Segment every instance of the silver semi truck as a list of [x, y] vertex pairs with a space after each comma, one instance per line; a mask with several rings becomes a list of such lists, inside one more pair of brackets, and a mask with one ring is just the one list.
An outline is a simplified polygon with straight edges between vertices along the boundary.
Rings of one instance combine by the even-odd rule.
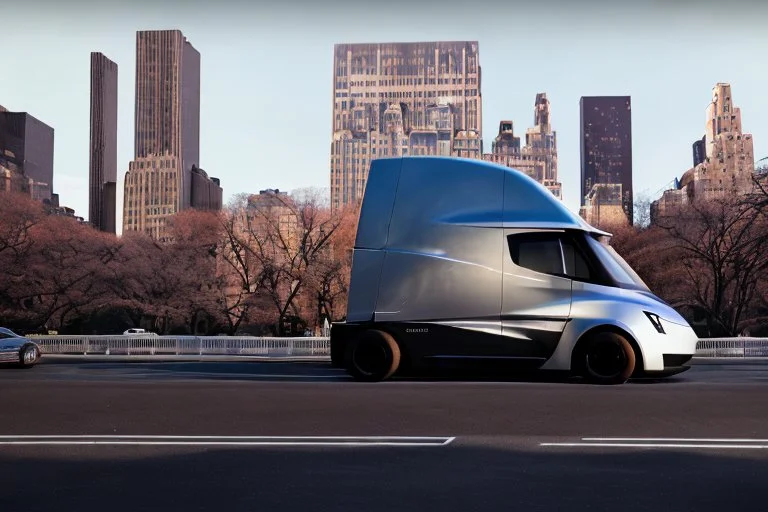
[[651, 291], [609, 244], [611, 235], [595, 228], [573, 213], [539, 183], [519, 171], [483, 161], [445, 157], [404, 157], [373, 160], [364, 193], [354, 250], [346, 321], [330, 326], [331, 362], [361, 381], [384, 381], [404, 367], [412, 371], [448, 363], [498, 364], [503, 361], [513, 368], [569, 371], [596, 383], [617, 384], [639, 375], [666, 376], [684, 371], [695, 351], [697, 336], [684, 318]]

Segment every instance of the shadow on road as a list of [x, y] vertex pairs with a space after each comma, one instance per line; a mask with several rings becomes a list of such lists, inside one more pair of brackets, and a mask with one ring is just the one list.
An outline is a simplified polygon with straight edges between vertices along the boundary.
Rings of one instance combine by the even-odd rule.
[[[42, 366], [52, 369], [54, 374], [81, 375], [85, 378], [106, 379], [191, 380], [247, 380], [271, 382], [278, 382], [287, 380], [321, 382], [355, 382], [343, 369], [333, 368], [328, 362], [263, 361], [51, 361]], [[497, 367], [466, 369], [449, 368], [424, 370], [419, 372], [402, 372], [392, 378], [392, 382], [447, 382], [518, 383], [591, 385], [580, 378], [571, 376], [566, 372]], [[686, 382], [687, 373], [663, 378], [639, 378], [630, 380], [630, 384], [657, 385]], [[34, 379], [34, 369], [28, 373]]]
[[644, 512], [655, 510], [706, 512], [710, 511], [766, 511], [765, 476], [768, 472], [768, 461], [713, 454], [653, 452], [591, 454], [533, 448], [529, 451], [456, 444], [441, 448], [245, 449], [190, 449], [188, 453], [161, 454], [161, 448], [91, 446], [65, 449], [0, 447], [0, 473], [3, 477], [0, 510], [29, 512], [57, 510], [98, 511], [310, 511], [502, 511], [601, 511]]
[[[55, 361], [43, 365], [72, 375], [73, 371], [87, 378], [141, 379], [160, 380], [254, 380], [266, 382], [292, 380], [322, 382], [355, 382], [343, 369], [334, 368], [327, 362], [237, 361], [126, 361], [118, 362], [96, 361]], [[401, 372], [391, 379], [392, 382], [430, 382], [541, 383], [579, 385], [591, 385], [580, 378], [571, 376], [566, 372], [493, 367], [478, 369], [459, 369], [453, 368], [424, 370], [419, 372]], [[664, 378], [643, 378], [630, 380], [630, 384], [667, 384], [685, 381], [685, 376], [678, 375]]]

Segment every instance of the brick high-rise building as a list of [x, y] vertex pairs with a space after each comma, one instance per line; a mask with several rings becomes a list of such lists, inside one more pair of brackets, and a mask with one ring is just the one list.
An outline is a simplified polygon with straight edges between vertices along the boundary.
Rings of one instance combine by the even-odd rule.
[[99, 230], [116, 234], [116, 203], [115, 190], [117, 179], [117, 125], [118, 103], [118, 65], [99, 52], [91, 52], [90, 156], [89, 189], [89, 222]]
[[481, 74], [477, 42], [459, 42], [386, 43], [378, 44], [339, 44], [334, 47], [334, 68], [332, 138], [330, 159], [331, 203], [333, 209], [361, 201], [371, 160], [376, 158], [409, 155], [449, 155], [472, 158], [482, 158], [482, 119]]
[[12, 112], [4, 109], [0, 114], [0, 168], [2, 168], [4, 182], [9, 190], [26, 193], [35, 199], [57, 205], [58, 197], [53, 192], [54, 138], [54, 129], [26, 112]]
[[678, 206], [691, 203], [697, 200], [706, 200], [748, 193], [754, 190], [755, 167], [752, 134], [743, 133], [740, 108], [735, 107], [731, 95], [731, 85], [726, 83], [717, 83], [712, 90], [712, 99], [706, 110], [705, 135], [694, 148], [694, 166], [683, 174], [680, 180], [676, 180], [676, 188], [664, 191], [660, 199], [654, 202], [651, 207], [652, 221], [667, 216], [674, 216]]
[[545, 186], [558, 198], [562, 200], [562, 186], [558, 179], [556, 132], [552, 131], [550, 103], [545, 93], [537, 93], [534, 105], [534, 127], [527, 129], [525, 146], [521, 147], [520, 138], [514, 135], [513, 121], [501, 121], [499, 127], [499, 133], [492, 143], [492, 153], [482, 155], [483, 159], [489, 161], [522, 171]]
[[[633, 224], [632, 132], [631, 127], [631, 98], [627, 96], [601, 96], [597, 97], [582, 97], [580, 101], [581, 169], [581, 215], [585, 218], [594, 218], [585, 208], [595, 208], [602, 201], [608, 201], [607, 206], [611, 205], [618, 200], [626, 216], [627, 224]], [[620, 197], [616, 198], [618, 192]]]
[[[186, 208], [220, 209], [221, 190], [218, 181], [199, 171], [200, 97], [200, 54], [179, 30], [137, 31], [136, 44], [136, 72], [135, 145], [134, 158], [125, 177], [125, 193], [123, 223], [123, 231], [141, 231], [155, 238], [166, 238], [165, 226], [172, 215]], [[201, 187], [208, 190], [199, 193]]]

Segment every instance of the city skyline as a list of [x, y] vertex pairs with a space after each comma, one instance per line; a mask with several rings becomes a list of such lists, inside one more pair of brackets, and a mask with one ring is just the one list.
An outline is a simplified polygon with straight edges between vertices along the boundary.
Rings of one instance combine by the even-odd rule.
[[[341, 21], [300, 34], [253, 17], [243, 19], [263, 29], [241, 34], [235, 26], [228, 29], [215, 16], [204, 23], [157, 13], [142, 13], [142, 17], [127, 15], [109, 21], [109, 30], [94, 30], [90, 25], [73, 20], [79, 31], [77, 39], [44, 24], [37, 44], [10, 54], [10, 65], [23, 75], [34, 71], [39, 80], [27, 81], [23, 88], [11, 82], [0, 89], [0, 104], [14, 111], [25, 110], [57, 129], [55, 189], [63, 194], [62, 203], [73, 206], [81, 216], [87, 209], [87, 117], [87, 96], [88, 52], [101, 51], [120, 64], [118, 191], [131, 154], [129, 120], [133, 120], [132, 97], [135, 85], [125, 76], [133, 73], [134, 32], [143, 26], [171, 26], [184, 32], [202, 53], [201, 156], [209, 169], [223, 180], [227, 200], [236, 193], [271, 188], [290, 190], [304, 186], [328, 187], [328, 164], [331, 68], [332, 46], [342, 41], [478, 40], [481, 54], [484, 146], [489, 147], [501, 119], [512, 119], [519, 123], [530, 117], [530, 97], [545, 91], [552, 105], [552, 124], [558, 132], [559, 175], [567, 207], [579, 211], [578, 98], [587, 95], [625, 95], [633, 97], [633, 161], [636, 195], [655, 197], [689, 166], [692, 136], [699, 132], [712, 84], [723, 81], [731, 83], [739, 93], [745, 130], [754, 134], [756, 160], [768, 153], [767, 134], [760, 122], [768, 113], [762, 93], [762, 72], [751, 65], [752, 59], [738, 50], [748, 43], [757, 52], [765, 42], [746, 32], [737, 34], [729, 44], [708, 45], [695, 20], [668, 16], [650, 31], [622, 30], [615, 24], [601, 35], [588, 33], [589, 23], [566, 30], [568, 19], [553, 20], [548, 39], [540, 43], [539, 52], [515, 53], [514, 66], [509, 65], [510, 52], [536, 30], [523, 26], [513, 36], [494, 20], [483, 21], [481, 29], [467, 29], [454, 18], [417, 32], [412, 23], [404, 22], [399, 28], [362, 26], [338, 33]], [[303, 69], [288, 72], [278, 80], [261, 80], [261, 71], [293, 61], [302, 62]], [[9, 31], [36, 30], [15, 10], [8, 19]], [[54, 87], [67, 102], [53, 102], [46, 91]], [[661, 43], [666, 35], [680, 42], [672, 49]], [[53, 77], [66, 72], [68, 81], [53, 81]], [[586, 52], [593, 54], [588, 62], [577, 59]], [[303, 150], [294, 150], [299, 135]], [[617, 59], [631, 51], [633, 59]], [[317, 76], [309, 82], [298, 77]], [[659, 43], [647, 38], [659, 35]], [[222, 80], [234, 68], [234, 76]]]

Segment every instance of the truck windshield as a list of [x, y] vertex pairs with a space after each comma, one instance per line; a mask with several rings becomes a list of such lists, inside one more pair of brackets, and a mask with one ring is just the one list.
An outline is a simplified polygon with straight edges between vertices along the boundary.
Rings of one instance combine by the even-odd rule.
[[634, 288], [638, 288], [647, 291], [651, 291], [640, 277], [612, 247], [606, 243], [600, 242], [593, 237], [588, 235], [586, 238], [590, 246], [606, 269], [611, 275], [614, 280], [621, 284]]

